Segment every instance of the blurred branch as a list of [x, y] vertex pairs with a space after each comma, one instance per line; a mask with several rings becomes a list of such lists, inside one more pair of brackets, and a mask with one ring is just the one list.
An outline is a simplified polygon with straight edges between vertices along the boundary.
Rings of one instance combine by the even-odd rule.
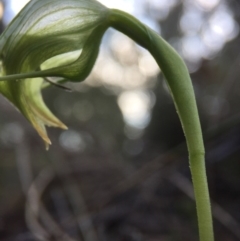
[[71, 174], [73, 172], [71, 169], [70, 165], [62, 158], [58, 157], [58, 158], [55, 157], [51, 159], [55, 161], [54, 162], [55, 169], [61, 181], [63, 181], [64, 190], [66, 194], [73, 209], [78, 226], [82, 234], [84, 241], [96, 241], [98, 240], [96, 231], [95, 230], [91, 218], [88, 213], [87, 206], [85, 202], [84, 198], [79, 188]]
[[[115, 185], [113, 190], [110, 192], [109, 196], [104, 199], [105, 200], [100, 200], [100, 208], [101, 208], [107, 205], [117, 196], [134, 188], [140, 184], [141, 184], [153, 175], [158, 172], [165, 167], [171, 164], [173, 164], [176, 159], [177, 155], [172, 153], [175, 151], [171, 150], [165, 154], [163, 154], [148, 162], [142, 167], [134, 172], [124, 180], [121, 182]], [[178, 148], [173, 149], [177, 150]]]
[[[26, 210], [25, 212], [26, 216], [26, 221], [29, 228], [38, 240], [51, 240], [52, 235], [57, 241], [75, 241], [71, 238], [65, 233], [62, 230], [58, 225], [53, 219], [44, 206], [41, 202], [41, 197], [44, 191], [49, 184], [53, 179], [55, 175], [50, 169], [44, 169], [33, 182], [29, 190], [27, 195]], [[38, 220], [40, 218], [44, 224], [45, 227], [42, 226]]]
[[[239, 223], [225, 210], [218, 204], [215, 202], [211, 201], [212, 207], [213, 215], [220, 223], [239, 239], [240, 239], [240, 223]], [[166, 179], [178, 188], [190, 198], [193, 200], [195, 200], [193, 188], [191, 183], [188, 179], [178, 172], [176, 171], [172, 171], [172, 172], [165, 174], [164, 177]]]

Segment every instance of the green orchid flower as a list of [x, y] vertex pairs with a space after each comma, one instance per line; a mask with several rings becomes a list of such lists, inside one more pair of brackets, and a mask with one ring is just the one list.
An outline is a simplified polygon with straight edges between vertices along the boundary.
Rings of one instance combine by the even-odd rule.
[[90, 72], [95, 62], [98, 52], [99, 45], [105, 28], [106, 15], [108, 14], [107, 8], [95, 1], [91, 0], [80, 1], [76, 0], [65, 1], [57, 0], [31, 0], [11, 23], [0, 37], [0, 41], [1, 77], [23, 73], [36, 72], [42, 69], [41, 74], [36, 78], [26, 78], [19, 76], [11, 81], [4, 81], [0, 82], [0, 92], [16, 106], [17, 108], [31, 123], [45, 142], [47, 146], [51, 143], [46, 132], [45, 125], [66, 129], [67, 127], [52, 114], [43, 101], [41, 93], [42, 84], [45, 77], [52, 76], [56, 76], [79, 81], [85, 79]]
[[16, 17], [0, 37], [0, 60], [1, 64], [0, 75], [0, 92], [15, 105], [32, 124], [48, 146], [50, 142], [46, 132], [45, 125], [66, 129], [65, 125], [55, 117], [47, 107], [42, 99], [41, 90], [43, 82], [51, 77], [60, 77], [62, 81], [82, 81], [89, 75], [97, 58], [102, 37], [110, 26], [125, 34], [150, 52], [162, 70], [172, 95], [186, 138], [189, 154], [190, 166], [195, 193], [199, 227], [200, 241], [214, 241], [210, 202], [205, 168], [203, 139], [194, 92], [189, 74], [185, 64], [182, 59], [174, 49], [154, 31], [143, 24], [131, 15], [115, 9], [109, 9], [94, 0], [31, 0]]

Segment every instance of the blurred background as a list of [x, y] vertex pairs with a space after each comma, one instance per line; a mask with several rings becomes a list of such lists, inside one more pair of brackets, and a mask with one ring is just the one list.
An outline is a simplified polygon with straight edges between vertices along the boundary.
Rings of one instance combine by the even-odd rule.
[[[74, 91], [70, 93], [55, 87], [51, 87], [43, 91], [45, 101], [52, 111], [70, 128], [67, 132], [52, 128], [48, 130], [53, 145], [46, 152], [43, 142], [27, 121], [1, 95], [0, 105], [0, 241], [52, 240], [113, 241], [159, 241], [198, 240], [195, 208], [185, 142], [179, 121], [163, 77], [153, 58], [142, 48], [120, 33], [110, 29], [105, 35], [99, 57], [92, 73], [84, 83], [66, 85]], [[240, 241], [240, 84], [240, 37], [239, 33], [240, 17], [240, 1], [233, 0], [101, 0], [106, 6], [121, 9], [132, 14], [163, 36], [184, 58], [191, 74], [197, 99], [207, 152], [206, 161], [214, 218], [216, 241]], [[1, 32], [27, 2], [27, 0], [1, 0], [0, 5], [0, 28]]]

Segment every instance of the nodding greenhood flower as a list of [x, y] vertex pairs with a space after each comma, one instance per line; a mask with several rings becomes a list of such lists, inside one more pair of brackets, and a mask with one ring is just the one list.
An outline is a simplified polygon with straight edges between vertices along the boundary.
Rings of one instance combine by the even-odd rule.
[[31, 0], [13, 21], [0, 37], [0, 92], [16, 106], [33, 125], [48, 146], [50, 142], [45, 129], [45, 125], [59, 127], [64, 129], [67, 127], [53, 115], [43, 102], [41, 89], [44, 79], [49, 81], [49, 77], [59, 77], [64, 80], [75, 81], [81, 81], [85, 79], [93, 68], [97, 57], [102, 36], [108, 27], [112, 27], [127, 35], [151, 53], [161, 69], [169, 86], [186, 137], [197, 206], [200, 241], [214, 241], [211, 212], [204, 159], [204, 147], [201, 128], [192, 83], [186, 66], [182, 59], [170, 45], [155, 32], [130, 15], [119, 10], [106, 8], [95, 0]]
[[43, 101], [41, 93], [42, 83], [50, 76], [59, 77], [73, 81], [81, 81], [85, 79], [91, 71], [97, 57], [102, 36], [107, 28], [108, 9], [98, 2], [94, 0], [31, 0], [10, 24], [0, 37], [0, 58], [1, 62], [0, 77], [0, 91], [4, 96], [14, 104], [17, 108], [31, 123], [45, 142], [47, 146], [51, 143], [46, 132], [45, 125], [66, 129], [67, 127], [52, 114]]

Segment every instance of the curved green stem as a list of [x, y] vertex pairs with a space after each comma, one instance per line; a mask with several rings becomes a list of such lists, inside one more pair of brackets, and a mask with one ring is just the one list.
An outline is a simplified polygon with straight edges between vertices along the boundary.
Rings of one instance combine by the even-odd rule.
[[206, 174], [204, 154], [205, 154], [201, 128], [198, 113], [194, 92], [189, 74], [185, 64], [181, 58], [172, 47], [155, 32], [140, 22], [132, 16], [116, 9], [112, 9], [109, 16], [110, 26], [125, 34], [149, 51], [155, 59], [162, 71], [165, 77], [172, 94], [177, 111], [181, 121], [186, 138], [189, 154], [190, 167], [191, 171], [196, 201], [200, 240], [203, 241], [214, 241], [211, 210], [208, 187]]

